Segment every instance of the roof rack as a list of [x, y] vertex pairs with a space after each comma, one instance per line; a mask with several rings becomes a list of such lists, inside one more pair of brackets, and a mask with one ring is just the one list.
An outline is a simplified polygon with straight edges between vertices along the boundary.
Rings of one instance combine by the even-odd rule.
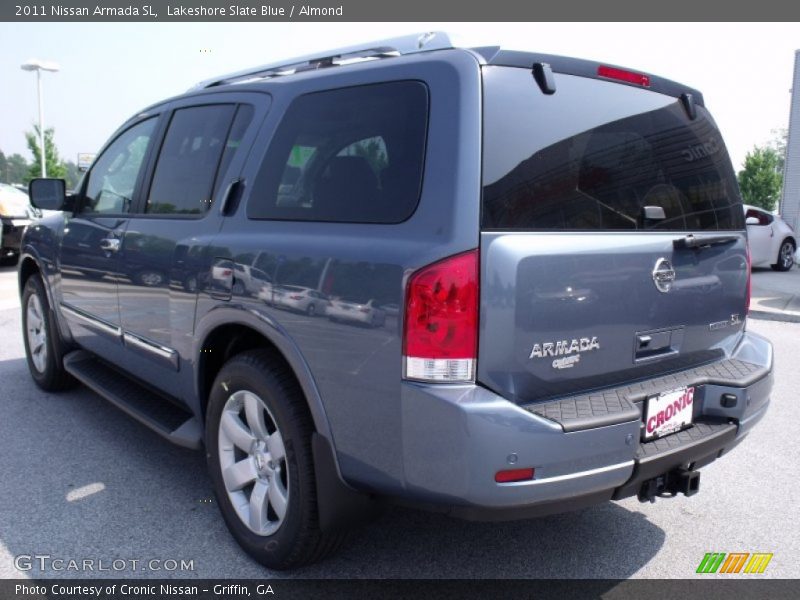
[[399, 56], [453, 47], [448, 35], [442, 32], [425, 32], [420, 34], [416, 34], [327, 51], [322, 54], [316, 54], [287, 60], [240, 71], [203, 81], [192, 87], [189, 91], [194, 91], [232, 83], [240, 83], [294, 74], [299, 72], [364, 60]]

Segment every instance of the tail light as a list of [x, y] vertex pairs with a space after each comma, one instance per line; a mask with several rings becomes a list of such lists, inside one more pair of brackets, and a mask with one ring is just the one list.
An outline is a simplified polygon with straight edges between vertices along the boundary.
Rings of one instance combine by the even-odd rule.
[[293, 300], [300, 300], [304, 297], [301, 295], [296, 294], [294, 295], [290, 295], [289, 298]]
[[368, 307], [361, 307], [360, 306], [359, 311], [363, 313], [368, 313], [370, 312], [370, 308]]
[[597, 72], [598, 76], [606, 78], [620, 81], [644, 87], [650, 87], [650, 77], [647, 75], [635, 72], [607, 66], [599, 66]]
[[751, 297], [751, 286], [752, 272], [751, 255], [748, 242], [746, 245], [746, 264], [747, 272], [746, 295], [746, 303], [745, 314], [749, 314]]
[[478, 269], [479, 255], [477, 249], [445, 259], [423, 268], [412, 275], [408, 281], [406, 293], [404, 342], [404, 376], [408, 379], [433, 382], [462, 382], [474, 380], [477, 350], [478, 304]]
[[509, 483], [532, 480], [535, 472], [534, 468], [524, 468], [520, 469], [515, 469], [498, 471], [495, 476], [495, 481], [498, 483]]

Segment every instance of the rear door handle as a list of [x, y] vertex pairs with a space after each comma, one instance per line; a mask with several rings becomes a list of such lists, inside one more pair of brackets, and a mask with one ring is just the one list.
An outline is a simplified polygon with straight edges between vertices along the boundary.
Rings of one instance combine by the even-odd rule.
[[117, 238], [105, 238], [100, 241], [100, 248], [107, 252], [115, 252], [119, 251], [121, 244], [121, 240]]

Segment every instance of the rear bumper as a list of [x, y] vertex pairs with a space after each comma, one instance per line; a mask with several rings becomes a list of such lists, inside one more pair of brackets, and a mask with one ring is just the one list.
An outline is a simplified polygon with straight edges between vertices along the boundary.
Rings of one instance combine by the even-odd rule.
[[[747, 378], [720, 361], [716, 376], [703, 379], [701, 371], [694, 369], [663, 379], [637, 383], [636, 389], [647, 389], [645, 395], [659, 391], [659, 385], [676, 385], [686, 373], [688, 385], [698, 385], [700, 401], [695, 400], [694, 427], [651, 442], [641, 443], [641, 400], [632, 393], [625, 397], [633, 408], [616, 420], [599, 414], [597, 427], [584, 418], [579, 427], [514, 404], [482, 387], [404, 384], [402, 407], [403, 430], [404, 500], [471, 519], [495, 519], [518, 518], [568, 510], [588, 504], [635, 495], [644, 481], [677, 468], [696, 468], [708, 464], [734, 447], [766, 412], [773, 383], [771, 344], [761, 337], [747, 332], [731, 359], [746, 364]], [[498, 470], [534, 467], [534, 480], [500, 484], [493, 479]], [[737, 405], [725, 408], [720, 404], [721, 394], [736, 394]]]

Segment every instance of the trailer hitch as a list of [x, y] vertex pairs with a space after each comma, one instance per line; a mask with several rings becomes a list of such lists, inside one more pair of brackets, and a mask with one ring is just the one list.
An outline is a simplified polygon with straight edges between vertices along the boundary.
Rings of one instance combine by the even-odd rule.
[[649, 502], [654, 503], [657, 497], [666, 498], [673, 497], [680, 493], [688, 497], [694, 495], [699, 491], [700, 481], [700, 472], [683, 468], [679, 468], [643, 482], [638, 493], [638, 498], [640, 502]]

